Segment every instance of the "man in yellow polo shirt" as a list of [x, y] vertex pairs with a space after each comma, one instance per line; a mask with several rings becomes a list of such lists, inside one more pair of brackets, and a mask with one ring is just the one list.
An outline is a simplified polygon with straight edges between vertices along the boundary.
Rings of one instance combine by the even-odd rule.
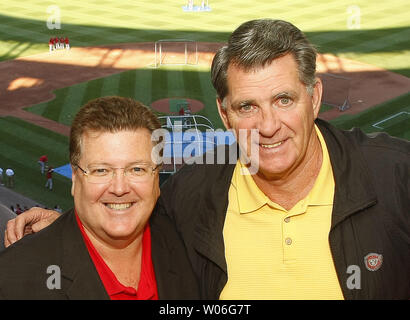
[[[217, 92], [218, 111], [225, 127], [235, 132], [242, 155], [235, 165], [216, 165], [186, 170], [163, 187], [161, 200], [169, 215], [173, 216], [186, 244], [206, 298], [239, 299], [410, 299], [410, 203], [409, 187], [410, 165], [410, 143], [384, 135], [367, 136], [358, 130], [350, 132], [342, 131], [317, 118], [321, 104], [322, 84], [316, 73], [316, 50], [299, 29], [287, 22], [279, 20], [261, 19], [243, 23], [232, 33], [227, 44], [218, 51], [213, 60], [211, 74], [213, 85]], [[183, 187], [201, 194], [203, 198], [180, 196], [179, 181], [184, 181]], [[166, 197], [171, 188], [177, 200]], [[183, 204], [185, 213], [176, 204]], [[188, 219], [194, 220], [188, 228]]]
[[207, 299], [410, 299], [410, 293], [410, 201], [409, 188], [410, 166], [410, 143], [384, 134], [366, 135], [359, 130], [342, 131], [317, 118], [321, 104], [322, 84], [316, 73], [316, 51], [299, 29], [287, 22], [279, 20], [261, 19], [243, 23], [231, 35], [226, 46], [220, 48], [213, 59], [211, 74], [213, 85], [216, 90], [218, 110], [225, 127], [234, 131], [238, 141], [242, 164], [233, 155], [238, 155], [236, 146], [215, 150], [215, 162], [184, 167], [162, 185], [158, 213], [164, 213], [172, 218], [183, 240], [200, 285], [201, 297]]
[[[227, 263], [228, 281], [220, 296], [221, 299], [242, 299], [247, 296], [256, 299], [343, 299], [343, 295], [339, 285], [327, 238], [330, 231], [334, 192], [334, 180], [330, 161], [325, 142], [319, 130], [315, 127], [323, 152], [323, 162], [315, 183], [308, 195], [289, 210], [269, 199], [258, 187], [250, 174], [246, 175], [242, 174], [241, 169], [248, 170], [239, 160], [234, 171], [229, 192], [229, 203], [223, 232], [225, 243], [225, 255]], [[247, 253], [245, 258], [243, 252]]]

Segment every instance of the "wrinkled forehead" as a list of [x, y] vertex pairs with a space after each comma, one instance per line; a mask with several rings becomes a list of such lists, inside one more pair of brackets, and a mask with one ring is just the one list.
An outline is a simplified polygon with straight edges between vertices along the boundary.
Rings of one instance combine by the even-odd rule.
[[227, 76], [227, 94], [225, 97], [232, 94], [237, 91], [243, 92], [247, 92], [251, 95], [256, 93], [254, 89], [263, 88], [269, 91], [274, 91], [275, 89], [282, 90], [289, 89], [294, 86], [300, 84], [300, 80], [297, 65], [295, 61], [291, 55], [284, 55], [284, 56], [271, 60], [270, 62], [264, 65], [260, 65], [247, 69], [240, 65], [233, 64], [229, 66]]
[[276, 56], [273, 58], [268, 58], [264, 60], [257, 61], [247, 64], [235, 59], [229, 62], [226, 72], [228, 76], [233, 74], [239, 71], [246, 74], [252, 74], [260, 72], [260, 71], [268, 68], [272, 65], [277, 64], [285, 64], [287, 69], [292, 69], [292, 71], [297, 72], [299, 71], [298, 65], [294, 56], [292, 53], [284, 53], [284, 54]]

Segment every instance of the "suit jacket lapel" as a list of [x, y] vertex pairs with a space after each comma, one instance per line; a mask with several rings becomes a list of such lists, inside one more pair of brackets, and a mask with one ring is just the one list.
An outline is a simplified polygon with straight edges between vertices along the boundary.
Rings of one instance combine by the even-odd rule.
[[[224, 252], [225, 252], [223, 236], [223, 228], [225, 220], [226, 212], [228, 205], [228, 193], [233, 172], [235, 165], [233, 164], [229, 165], [222, 165], [214, 166], [214, 170], [213, 174], [219, 176], [214, 180], [218, 180], [218, 183], [209, 182], [210, 184], [207, 189], [207, 206], [201, 209], [199, 213], [198, 222], [195, 228], [194, 234], [195, 240], [194, 246], [197, 251], [211, 260], [215, 263], [227, 274], [227, 267]], [[203, 182], [208, 184], [208, 181]], [[219, 171], [215, 170], [217, 167]]]
[[65, 288], [68, 299], [109, 299], [109, 297], [88, 252], [77, 224], [75, 217], [74, 210], [67, 213], [69, 216], [62, 232], [62, 271], [62, 287]]

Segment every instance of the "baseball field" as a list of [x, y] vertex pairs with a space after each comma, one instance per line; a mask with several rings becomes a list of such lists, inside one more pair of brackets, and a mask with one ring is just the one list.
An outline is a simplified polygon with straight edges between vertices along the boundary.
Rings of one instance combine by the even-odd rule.
[[[45, 206], [52, 207], [58, 203], [64, 210], [73, 206], [70, 194], [71, 181], [55, 173], [53, 192], [45, 189], [45, 177], [41, 175], [37, 159], [44, 154], [48, 155], [50, 165], [58, 167], [68, 163], [68, 133], [72, 118], [81, 105], [95, 97], [113, 95], [132, 97], [153, 108], [158, 115], [172, 114], [171, 102], [162, 104], [156, 102], [168, 99], [193, 99], [203, 106], [194, 113], [208, 117], [216, 128], [222, 127], [215, 105], [215, 92], [210, 82], [210, 63], [214, 53], [228, 38], [230, 33], [244, 21], [263, 17], [287, 20], [298, 26], [317, 47], [321, 55], [318, 59], [318, 73], [326, 85], [321, 117], [344, 129], [360, 127], [367, 132], [384, 132], [410, 141], [410, 2], [403, 0], [380, 1], [350, 0], [329, 1], [215, 0], [206, 1], [194, 0], [192, 11], [183, 11], [188, 1], [174, 0], [153, 1], [143, 0], [93, 0], [83, 1], [5, 0], [0, 8], [0, 167], [15, 169], [15, 190]], [[49, 52], [50, 37], [69, 37], [71, 50], [62, 49]], [[167, 48], [162, 40], [172, 40]], [[350, 107], [343, 111], [338, 110], [342, 105]], [[161, 56], [159, 46], [154, 45], [162, 42]]]

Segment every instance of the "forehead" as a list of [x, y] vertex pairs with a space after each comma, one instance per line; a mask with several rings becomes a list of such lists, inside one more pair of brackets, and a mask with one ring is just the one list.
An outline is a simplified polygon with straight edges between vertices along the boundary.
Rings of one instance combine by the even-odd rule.
[[275, 59], [263, 66], [257, 67], [247, 70], [235, 64], [230, 64], [228, 67], [227, 73], [228, 95], [234, 96], [238, 94], [242, 94], [256, 92], [253, 90], [262, 88], [271, 90], [269, 91], [288, 89], [292, 88], [301, 84], [298, 74], [298, 69], [297, 64], [292, 54], [288, 54]]
[[81, 158], [89, 162], [104, 162], [109, 163], [129, 161], [149, 161], [151, 158], [151, 152], [153, 145], [151, 141], [151, 134], [149, 130], [144, 128], [133, 130], [126, 130], [114, 132], [98, 131], [88, 130], [83, 133], [81, 137]]

